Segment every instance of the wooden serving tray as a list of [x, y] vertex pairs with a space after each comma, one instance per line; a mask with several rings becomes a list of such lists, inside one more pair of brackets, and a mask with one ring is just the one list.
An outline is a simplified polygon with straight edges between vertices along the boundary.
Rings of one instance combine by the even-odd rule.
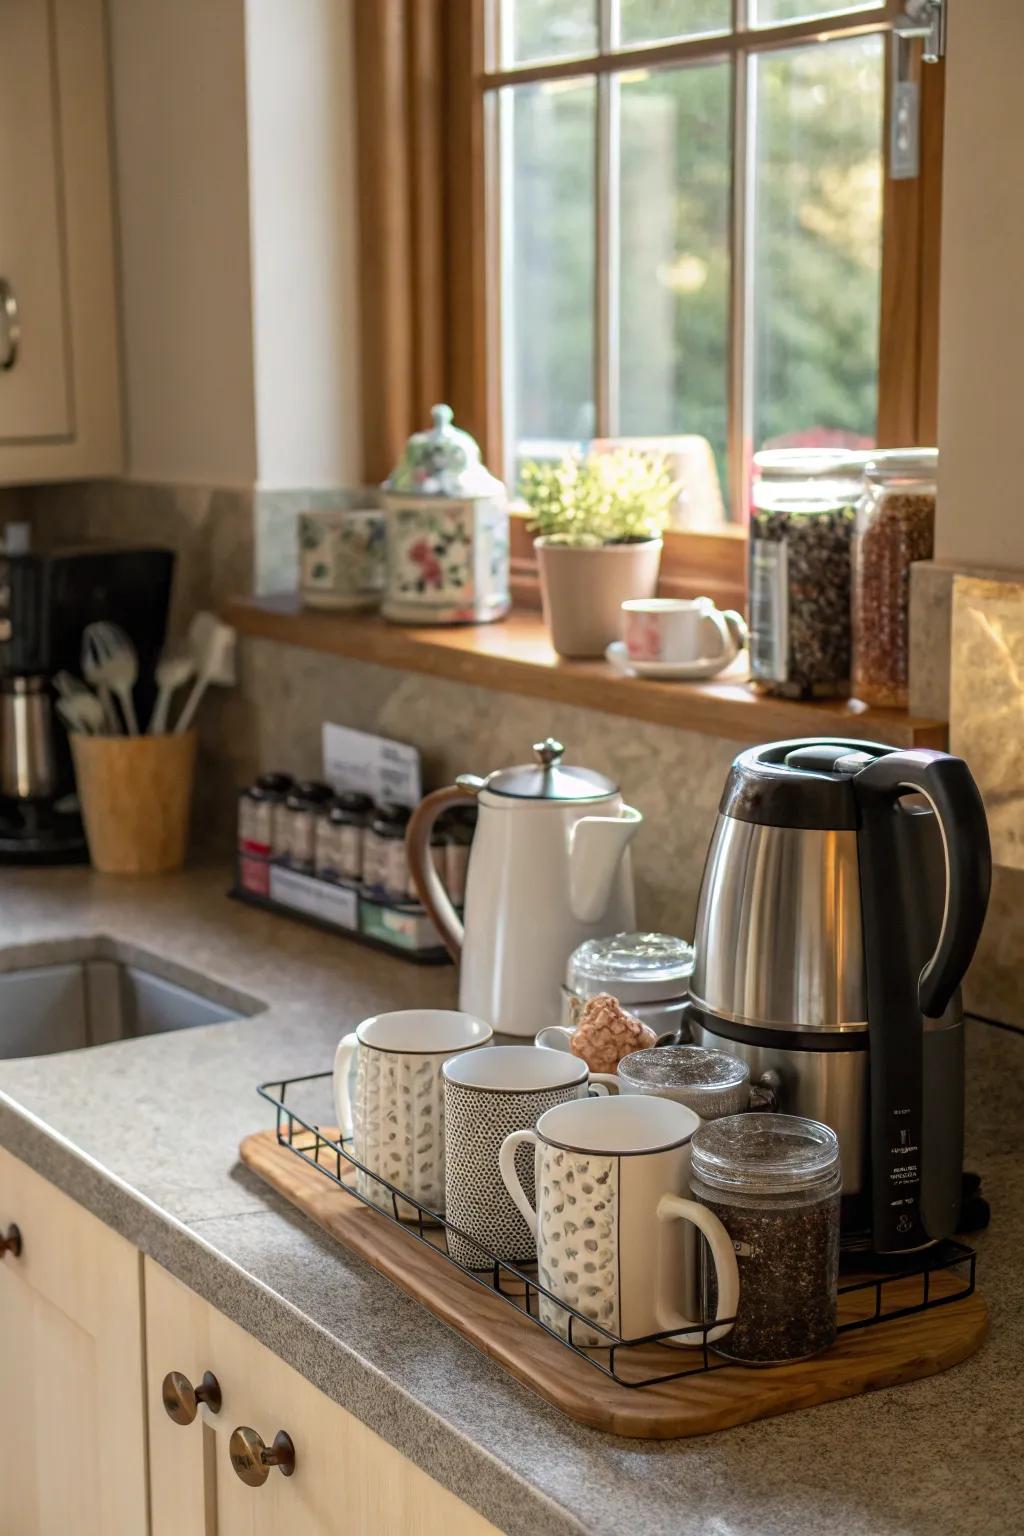
[[[540, 1396], [586, 1426], [629, 1437], [663, 1439], [701, 1434], [932, 1375], [969, 1358], [982, 1344], [988, 1327], [987, 1307], [979, 1292], [949, 1305], [843, 1334], [829, 1351], [808, 1361], [759, 1369], [731, 1366], [637, 1389], [604, 1376], [489, 1289], [463, 1273], [443, 1255], [329, 1181], [277, 1142], [274, 1130], [249, 1135], [239, 1148], [243, 1162], [294, 1205]], [[682, 1369], [700, 1353], [657, 1345], [617, 1352], [618, 1374], [652, 1374]], [[888, 1312], [921, 1300], [920, 1277], [886, 1283], [883, 1308]], [[840, 1322], [873, 1312], [875, 1293], [871, 1289], [840, 1298]], [[963, 1284], [954, 1274], [938, 1272], [931, 1277], [932, 1295], [950, 1294]]]

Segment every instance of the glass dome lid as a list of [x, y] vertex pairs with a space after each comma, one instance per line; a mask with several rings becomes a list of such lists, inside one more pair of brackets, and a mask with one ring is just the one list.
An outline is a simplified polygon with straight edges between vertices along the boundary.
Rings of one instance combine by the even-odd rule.
[[482, 465], [479, 447], [470, 434], [453, 426], [453, 410], [445, 403], [432, 407], [432, 428], [410, 436], [401, 458], [382, 488], [393, 493], [456, 499], [474, 499], [504, 495], [504, 485]]

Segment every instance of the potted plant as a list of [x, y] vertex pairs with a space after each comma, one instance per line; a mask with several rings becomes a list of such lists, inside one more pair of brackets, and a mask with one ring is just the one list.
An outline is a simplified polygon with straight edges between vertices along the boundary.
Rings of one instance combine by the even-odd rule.
[[678, 488], [670, 479], [662, 458], [631, 449], [565, 458], [558, 464], [526, 464], [520, 490], [532, 513], [530, 529], [535, 535], [544, 614], [555, 650], [565, 657], [602, 656], [610, 642], [620, 637], [622, 601], [655, 595], [662, 547], [661, 535]]

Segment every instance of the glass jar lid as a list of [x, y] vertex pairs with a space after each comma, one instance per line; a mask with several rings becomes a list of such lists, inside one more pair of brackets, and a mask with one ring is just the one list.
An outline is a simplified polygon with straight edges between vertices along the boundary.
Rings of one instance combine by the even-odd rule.
[[835, 1132], [824, 1124], [802, 1117], [772, 1113], [744, 1113], [705, 1123], [694, 1135], [691, 1145], [691, 1173], [712, 1188], [760, 1195], [817, 1189], [825, 1192], [839, 1181], [839, 1144]]
[[681, 997], [687, 993], [694, 962], [694, 947], [680, 938], [662, 933], [619, 933], [587, 940], [570, 955], [566, 982], [570, 989], [584, 999], [607, 991], [623, 1004], [661, 1001]]
[[621, 1059], [616, 1070], [619, 1076], [633, 1085], [646, 1088], [684, 1087], [713, 1092], [739, 1087], [749, 1081], [750, 1071], [747, 1063], [722, 1051], [694, 1045], [679, 1045], [649, 1048], [634, 1052]]
[[488, 793], [517, 799], [569, 803], [588, 802], [608, 798], [618, 792], [618, 786], [603, 774], [586, 768], [562, 764], [565, 747], [551, 737], [534, 745], [535, 763], [517, 766], [492, 773], [483, 786]]
[[766, 449], [753, 454], [754, 469], [766, 480], [795, 482], [820, 479], [859, 479], [867, 463], [874, 455], [870, 452], [838, 448], [807, 447], [797, 448]]
[[936, 448], [903, 449], [881, 450], [871, 455], [863, 473], [870, 484], [890, 487], [905, 484], [915, 488], [934, 487], [937, 479], [939, 453]]
[[395, 493], [462, 499], [490, 497], [504, 493], [504, 486], [482, 465], [479, 447], [471, 435], [453, 426], [453, 411], [447, 404], [437, 404], [432, 409], [433, 428], [411, 435], [401, 458], [382, 488]]

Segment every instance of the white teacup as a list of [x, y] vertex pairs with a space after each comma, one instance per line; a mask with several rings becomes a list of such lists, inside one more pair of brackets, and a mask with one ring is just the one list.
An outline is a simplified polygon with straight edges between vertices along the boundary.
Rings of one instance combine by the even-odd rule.
[[[502, 1144], [499, 1165], [504, 1184], [536, 1236], [539, 1280], [557, 1301], [541, 1294], [539, 1312], [545, 1324], [577, 1345], [596, 1346], [682, 1330], [671, 1342], [699, 1347], [703, 1341], [696, 1305], [697, 1229], [706, 1237], [717, 1280], [717, 1317], [734, 1317], [738, 1302], [738, 1271], [732, 1243], [722, 1223], [705, 1207], [688, 1198], [690, 1139], [702, 1122], [690, 1109], [667, 1099], [623, 1096], [572, 1100], [544, 1112], [533, 1130], [514, 1131]], [[535, 1146], [536, 1211], [531, 1205], [516, 1172], [516, 1150], [527, 1141]], [[604, 1330], [594, 1332], [557, 1303], [562, 1302]], [[729, 1332], [729, 1323], [709, 1331], [709, 1342]]]
[[300, 589], [304, 606], [331, 609], [356, 609], [374, 606], [381, 601], [386, 581], [385, 517], [383, 511], [374, 508], [312, 510], [299, 514]]
[[709, 597], [693, 599], [657, 598], [625, 600], [622, 604], [624, 642], [631, 661], [678, 664], [715, 663], [723, 668], [735, 658], [746, 643], [747, 631], [743, 617], [733, 610], [719, 611]]
[[[441, 1010], [406, 1010], [369, 1017], [339, 1043], [335, 1057], [333, 1082], [336, 1111], [342, 1138], [352, 1137], [354, 1155], [363, 1165], [431, 1211], [443, 1215], [445, 1196], [443, 1063], [452, 1056], [487, 1044], [494, 1032], [488, 1024], [466, 1013]], [[382, 1184], [359, 1171], [355, 1184], [361, 1196], [379, 1205], [391, 1206], [392, 1194]], [[420, 1212], [406, 1201], [396, 1200], [397, 1213], [402, 1219], [416, 1220]], [[354, 1091], [350, 1091], [349, 1073], [354, 1055], [356, 1065]]]

